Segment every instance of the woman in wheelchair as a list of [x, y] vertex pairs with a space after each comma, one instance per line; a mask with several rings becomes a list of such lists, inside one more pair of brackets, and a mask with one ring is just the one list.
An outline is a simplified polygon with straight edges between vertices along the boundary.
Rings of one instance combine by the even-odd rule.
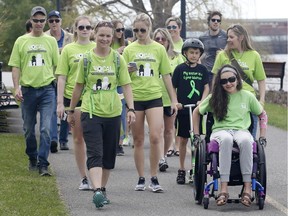
[[193, 113], [194, 136], [199, 138], [199, 132], [200, 116], [208, 112], [213, 113], [214, 123], [211, 136], [209, 141], [216, 140], [219, 144], [219, 167], [221, 186], [221, 190], [216, 201], [218, 206], [226, 204], [229, 196], [228, 189], [228, 185], [230, 173], [233, 142], [234, 141], [238, 144], [240, 151], [240, 165], [244, 186], [243, 192], [241, 198], [241, 203], [246, 206], [251, 206], [251, 180], [253, 157], [252, 146], [253, 138], [248, 129], [251, 123], [250, 116], [250, 112], [260, 117], [260, 137], [265, 140], [267, 120], [267, 116], [261, 105], [253, 94], [247, 91], [242, 89], [242, 81], [239, 73], [236, 68], [230, 65], [225, 65], [220, 68], [215, 78], [215, 82], [211, 93], [200, 105], [196, 107]]

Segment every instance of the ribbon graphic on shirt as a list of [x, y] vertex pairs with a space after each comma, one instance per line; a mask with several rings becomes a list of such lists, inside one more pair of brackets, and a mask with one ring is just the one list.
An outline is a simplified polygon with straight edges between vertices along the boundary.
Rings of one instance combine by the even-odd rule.
[[191, 91], [187, 97], [190, 99], [191, 99], [195, 92], [197, 95], [200, 95], [200, 92], [195, 88], [195, 84], [194, 80], [191, 80], [190, 83], [191, 89], [192, 87]]

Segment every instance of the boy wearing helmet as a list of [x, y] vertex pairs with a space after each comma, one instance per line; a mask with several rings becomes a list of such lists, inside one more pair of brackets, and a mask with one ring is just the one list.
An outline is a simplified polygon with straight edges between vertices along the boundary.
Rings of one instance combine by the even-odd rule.
[[172, 81], [173, 85], [177, 92], [178, 106], [179, 112], [178, 110], [177, 118], [176, 122], [178, 130], [176, 134], [180, 138], [179, 154], [180, 166], [176, 180], [178, 184], [185, 184], [185, 174], [186, 176], [185, 166], [186, 148], [187, 142], [190, 137], [190, 132], [189, 109], [184, 109], [184, 105], [189, 104], [193, 104], [197, 105], [206, 98], [209, 92], [209, 78], [208, 71], [204, 65], [198, 63], [199, 60], [204, 51], [204, 45], [200, 40], [192, 38], [185, 41], [182, 47], [182, 55], [185, 57], [186, 61], [176, 67], [173, 74]]

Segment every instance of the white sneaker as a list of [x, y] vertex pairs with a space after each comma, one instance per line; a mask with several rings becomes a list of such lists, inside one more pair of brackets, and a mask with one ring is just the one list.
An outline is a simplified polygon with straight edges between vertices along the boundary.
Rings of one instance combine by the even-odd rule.
[[139, 177], [138, 183], [135, 188], [135, 191], [144, 191], [146, 189], [145, 184], [145, 178], [143, 177]]
[[85, 178], [82, 178], [79, 188], [79, 190], [91, 190], [92, 188], [89, 184], [87, 177], [83, 177]]

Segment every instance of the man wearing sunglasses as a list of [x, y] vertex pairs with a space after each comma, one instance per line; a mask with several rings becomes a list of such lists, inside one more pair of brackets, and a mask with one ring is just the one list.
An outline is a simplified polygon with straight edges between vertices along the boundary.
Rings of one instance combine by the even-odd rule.
[[[26, 153], [29, 159], [29, 171], [39, 171], [40, 176], [48, 176], [52, 175], [48, 171], [49, 164], [48, 159], [50, 144], [50, 126], [53, 108], [53, 104], [55, 103], [55, 89], [54, 82], [55, 78], [53, 72], [54, 67], [57, 65], [59, 56], [56, 40], [52, 37], [46, 35], [43, 31], [46, 21], [46, 11], [42, 6], [37, 6], [32, 9], [31, 14], [32, 31], [29, 33], [19, 37], [16, 40], [12, 51], [8, 65], [12, 67], [12, 76], [16, 101], [21, 102], [21, 107], [23, 122], [23, 127], [26, 144]], [[35, 134], [35, 129], [37, 113], [38, 111], [40, 115], [40, 137], [38, 146]]]
[[[210, 90], [212, 89], [212, 85], [213, 75], [212, 70], [216, 57], [217, 53], [221, 50], [224, 49], [227, 41], [227, 35], [225, 31], [221, 29], [220, 28], [221, 23], [222, 19], [222, 13], [219, 11], [209, 11], [208, 14], [207, 20], [208, 30], [202, 34], [199, 38], [202, 42], [204, 45], [204, 53], [201, 57], [201, 62], [207, 69], [209, 73], [209, 84]], [[209, 141], [210, 136], [213, 123], [213, 117], [211, 113], [208, 113], [207, 117], [206, 126], [206, 141]]]
[[209, 73], [209, 78], [210, 88], [211, 86], [212, 79], [213, 77], [212, 70], [217, 53], [221, 50], [225, 48], [226, 43], [227, 39], [227, 35], [225, 31], [221, 29], [220, 28], [222, 19], [222, 15], [221, 12], [217, 11], [209, 11], [208, 14], [207, 22], [208, 26], [208, 31], [204, 32], [199, 38], [202, 42], [204, 45], [204, 53], [201, 58], [201, 63], [208, 69]]
[[[73, 35], [70, 33], [61, 28], [62, 22], [62, 20], [60, 12], [56, 10], [53, 10], [48, 13], [47, 19], [48, 25], [50, 29], [44, 33], [53, 37], [57, 40], [59, 51], [60, 54], [64, 46], [72, 42], [73, 40]], [[50, 133], [51, 140], [51, 144], [50, 149], [51, 153], [56, 153], [58, 150], [58, 128], [57, 121], [56, 106], [56, 102], [53, 111], [53, 116], [52, 114]], [[60, 121], [60, 131], [59, 136], [60, 150], [69, 150], [69, 148], [67, 144], [68, 142], [69, 126], [66, 119], [64, 119]], [[56, 90], [56, 99], [57, 97], [57, 88]]]

